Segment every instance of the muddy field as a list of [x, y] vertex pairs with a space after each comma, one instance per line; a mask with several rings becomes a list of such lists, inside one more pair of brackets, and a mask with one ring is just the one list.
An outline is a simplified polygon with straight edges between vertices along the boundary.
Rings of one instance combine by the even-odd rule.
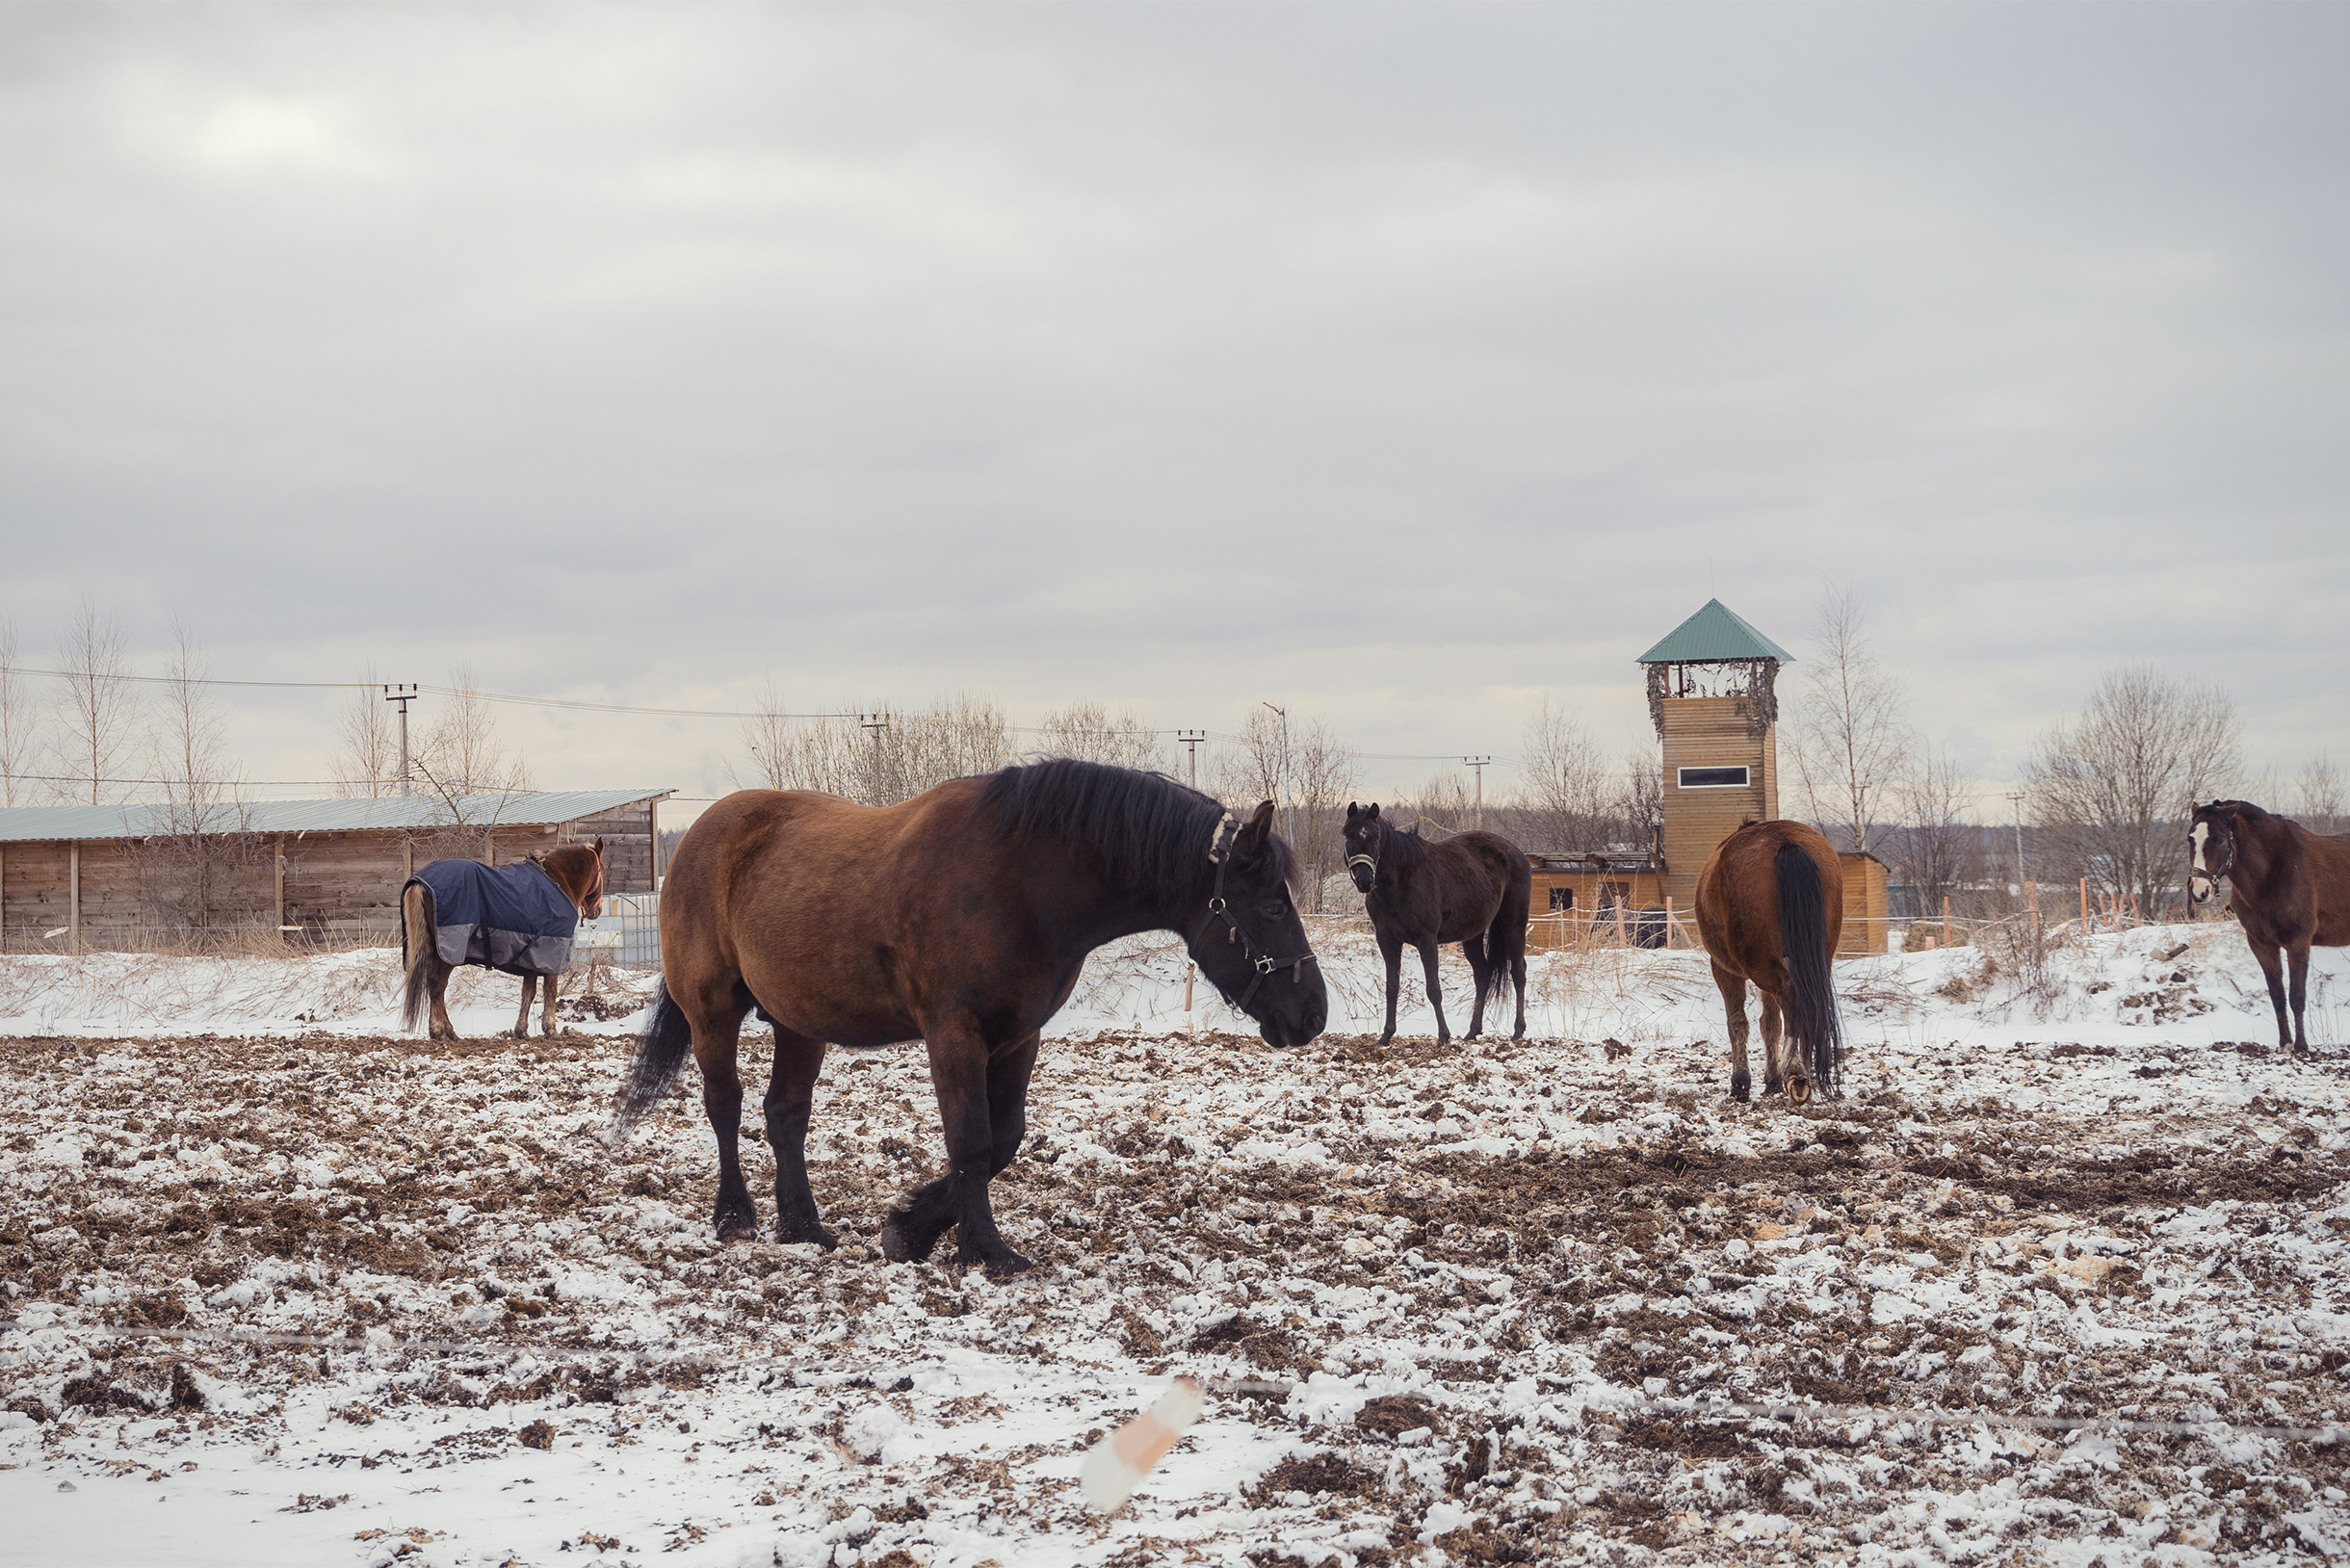
[[[0, 1041], [0, 1256], [15, 1323], [0, 1344], [0, 1491], [28, 1559], [478, 1564], [634, 1556], [780, 1564], [1801, 1561], [2179, 1562], [2302, 1557], [2350, 1549], [2350, 1446], [2246, 1430], [2345, 1421], [2350, 1152], [2340, 1064], [2297, 1065], [2254, 1047], [2166, 1044], [2136, 1032], [2125, 1042], [2054, 1038], [1943, 1056], [1881, 1044], [1857, 1052], [1844, 1099], [1809, 1111], [1726, 1104], [1712, 1045], [1324, 1040], [1289, 1054], [1228, 1035], [1053, 1042], [1038, 1074], [1030, 1147], [997, 1186], [1005, 1236], [1041, 1267], [1013, 1280], [882, 1262], [871, 1244], [892, 1195], [935, 1172], [938, 1137], [918, 1053], [832, 1058], [821, 1088], [811, 1171], [840, 1250], [711, 1241], [714, 1156], [696, 1100], [674, 1096], [622, 1147], [604, 1141], [621, 1039], [458, 1045], [343, 1038]], [[1119, 1516], [1088, 1515], [1074, 1481], [1085, 1447], [1185, 1372], [1212, 1381], [1208, 1416]], [[2035, 1430], [1904, 1417], [1926, 1408], [2206, 1423], [2193, 1433]], [[1815, 1420], [1709, 1419], [1728, 1400], [1875, 1407]], [[242, 1346], [110, 1329], [317, 1334], [354, 1344]]]

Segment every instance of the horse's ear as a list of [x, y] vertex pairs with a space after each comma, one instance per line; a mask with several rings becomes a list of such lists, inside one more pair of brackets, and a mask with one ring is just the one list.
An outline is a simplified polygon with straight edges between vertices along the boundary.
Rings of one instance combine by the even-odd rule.
[[601, 859], [605, 845], [604, 839], [600, 835], [592, 841], [590, 848], [597, 857]]
[[1379, 817], [1380, 809], [1378, 802], [1372, 802], [1366, 813], [1367, 819], [1375, 820]]
[[1274, 810], [1273, 801], [1267, 799], [1262, 802], [1246, 824], [1240, 829], [1235, 840], [1235, 847], [1246, 853], [1253, 853], [1261, 849], [1268, 836]]

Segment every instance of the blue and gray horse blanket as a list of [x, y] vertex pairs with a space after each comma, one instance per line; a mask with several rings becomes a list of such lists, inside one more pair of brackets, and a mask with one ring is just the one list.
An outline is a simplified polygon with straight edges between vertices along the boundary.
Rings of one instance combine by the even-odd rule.
[[421, 883], [433, 897], [435, 952], [445, 964], [483, 966], [517, 976], [556, 976], [565, 972], [570, 963], [579, 911], [544, 869], [530, 860], [496, 869], [471, 860], [442, 860], [424, 866], [402, 890], [403, 952], [406, 950], [405, 887]]

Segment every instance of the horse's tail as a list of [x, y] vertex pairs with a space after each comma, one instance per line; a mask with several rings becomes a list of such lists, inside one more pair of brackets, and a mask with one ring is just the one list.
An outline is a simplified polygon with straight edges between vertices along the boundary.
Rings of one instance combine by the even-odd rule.
[[1526, 955], [1532, 883], [1530, 864], [1520, 854], [1508, 869], [1504, 892], [1486, 935], [1486, 951], [1489, 963], [1486, 979], [1486, 1002], [1498, 1006], [1516, 964], [1522, 963]]
[[619, 1094], [616, 1111], [617, 1131], [624, 1136], [660, 1098], [681, 1070], [692, 1045], [691, 1030], [683, 1012], [669, 995], [665, 979], [657, 982], [648, 1022], [639, 1038], [638, 1049]]
[[1787, 1020], [1798, 1051], [1806, 1057], [1815, 1092], [1823, 1097], [1836, 1092], [1841, 1075], [1841, 1028], [1832, 982], [1832, 956], [1828, 950], [1824, 888], [1818, 864], [1799, 844], [1783, 842], [1775, 857], [1782, 954], [1788, 970]]
[[435, 906], [431, 889], [423, 881], [411, 879], [404, 888], [400, 907], [405, 978], [401, 1027], [411, 1032], [418, 1028], [430, 998], [430, 958], [435, 955]]

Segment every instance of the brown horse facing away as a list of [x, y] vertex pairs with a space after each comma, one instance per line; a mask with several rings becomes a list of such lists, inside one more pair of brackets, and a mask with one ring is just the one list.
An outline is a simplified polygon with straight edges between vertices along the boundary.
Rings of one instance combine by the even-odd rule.
[[757, 1214], [740, 1164], [739, 1027], [754, 1007], [774, 1026], [773, 1064], [765, 1099], [766, 1134], [774, 1157], [778, 1239], [833, 1245], [809, 1189], [803, 1154], [814, 1088], [827, 1042], [861, 1048], [923, 1039], [948, 1153], [948, 1174], [915, 1190], [886, 1218], [881, 1250], [893, 1261], [923, 1260], [953, 1226], [960, 1262], [1010, 1273], [1031, 1266], [1000, 1237], [988, 1187], [1019, 1151], [1041, 1028], [1071, 995], [1087, 954], [1118, 937], [1156, 929], [1182, 933], [1200, 971], [1279, 1048], [1311, 1040], [1326, 1022], [1326, 992], [1291, 893], [1296, 866], [1289, 845], [1271, 833], [1269, 800], [1243, 824], [1213, 798], [1160, 775], [1058, 758], [943, 784], [899, 804], [875, 809], [819, 793], [743, 791], [721, 799], [693, 824], [676, 849], [660, 897], [664, 979], [618, 1106], [623, 1132], [656, 1101], [692, 1050], [721, 1164], [713, 1223], [721, 1241], [756, 1235]]
[[[456, 968], [467, 963], [501, 969], [522, 978], [522, 991], [513, 1038], [526, 1038], [535, 987], [543, 981], [542, 1032], [551, 1037], [556, 1032], [555, 1009], [561, 966], [568, 961], [571, 934], [579, 918], [599, 919], [605, 888], [604, 841], [600, 836], [590, 844], [561, 846], [502, 870], [468, 861], [435, 862], [426, 867], [403, 888], [401, 906], [405, 980], [403, 1026], [414, 1031], [430, 1006], [430, 1037], [439, 1041], [458, 1038], [445, 1007], [445, 984]], [[452, 960], [442, 951], [444, 938], [434, 893], [425, 879], [449, 869], [490, 877], [518, 875], [526, 865], [544, 875], [553, 888], [525, 889], [524, 905], [540, 905], [560, 915], [562, 902], [571, 906], [559, 936], [551, 943], [529, 934], [476, 925], [470, 935], [455, 939], [461, 955]]]
[[1526, 946], [1531, 896], [1531, 863], [1524, 852], [1499, 834], [1470, 830], [1431, 844], [1383, 819], [1376, 801], [1366, 809], [1349, 801], [1344, 833], [1347, 868], [1365, 902], [1386, 967], [1386, 1014], [1379, 1045], [1389, 1044], [1396, 1031], [1402, 947], [1409, 942], [1420, 954], [1440, 1046], [1450, 1040], [1439, 985], [1438, 963], [1441, 944], [1461, 941], [1475, 979], [1473, 1011], [1466, 1039], [1479, 1038], [1488, 997], [1498, 1000], [1512, 980], [1517, 988], [1513, 1040], [1525, 1035]]
[[1832, 958], [1841, 938], [1842, 897], [1841, 865], [1829, 840], [1809, 825], [1789, 820], [1745, 823], [1718, 846], [1700, 874], [1696, 891], [1696, 918], [1725, 1006], [1732, 1048], [1731, 1098], [1743, 1102], [1750, 1096], [1746, 987], [1751, 980], [1760, 992], [1766, 1064], [1765, 1096], [1785, 1090], [1792, 1104], [1836, 1093], [1841, 1076], [1841, 1030], [1832, 984]]
[[[2231, 905], [2263, 972], [2278, 1022], [2281, 1049], [2306, 1055], [2310, 1051], [2304, 1012], [2310, 947], [2350, 945], [2350, 836], [2320, 835], [2247, 801], [2224, 799], [2195, 808], [2189, 830], [2192, 858], [2189, 896], [2198, 904], [2212, 897], [2220, 880], [2229, 882]], [[2289, 994], [2284, 972], [2289, 961]]]

